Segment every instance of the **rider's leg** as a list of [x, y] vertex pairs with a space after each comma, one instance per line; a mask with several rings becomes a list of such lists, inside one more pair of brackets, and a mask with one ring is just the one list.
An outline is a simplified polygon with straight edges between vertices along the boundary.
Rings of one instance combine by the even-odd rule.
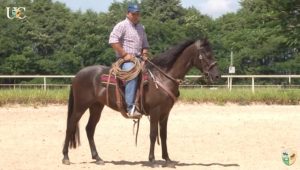
[[[131, 80], [126, 82], [125, 89], [125, 100], [127, 105], [127, 109], [128, 113], [131, 113], [134, 106], [136, 92], [138, 80], [138, 77], [135, 78]], [[134, 67], [134, 63], [130, 62], [124, 62], [122, 66], [122, 70], [128, 71], [129, 70]]]

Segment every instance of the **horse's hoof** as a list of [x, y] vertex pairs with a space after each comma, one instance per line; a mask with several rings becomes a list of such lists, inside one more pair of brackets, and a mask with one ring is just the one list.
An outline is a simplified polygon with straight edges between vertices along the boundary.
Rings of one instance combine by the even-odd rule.
[[172, 168], [176, 168], [176, 163], [171, 161], [167, 161], [162, 167]]
[[64, 159], [63, 158], [62, 163], [66, 165], [70, 165], [70, 161], [68, 159]]
[[160, 166], [160, 165], [156, 163], [152, 163], [151, 166], [151, 168], [159, 168]]
[[104, 165], [106, 163], [102, 160], [97, 160], [95, 163], [98, 165]]
[[154, 161], [150, 161], [150, 167], [153, 168], [159, 168], [161, 166], [158, 164]]

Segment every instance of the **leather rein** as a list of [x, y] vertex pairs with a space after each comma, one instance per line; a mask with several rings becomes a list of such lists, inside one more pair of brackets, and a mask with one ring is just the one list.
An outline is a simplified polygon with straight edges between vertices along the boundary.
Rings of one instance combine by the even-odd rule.
[[[160, 87], [172, 98], [174, 103], [177, 101], [177, 97], [169, 90], [169, 88], [164, 85], [160, 82], [156, 80], [154, 76], [150, 70], [148, 70], [148, 71], [154, 82], [156, 86], [156, 88]], [[176, 79], [166, 73], [156, 65], [152, 62], [150, 60], [146, 60], [146, 62], [147, 62], [157, 69], [160, 73], [161, 73], [166, 77], [173, 81], [175, 84], [179, 86], [179, 84], [183, 81], [179, 79]]]
[[158, 71], [168, 78], [174, 82], [178, 85], [183, 81], [179, 79], [176, 79], [166, 73], [156, 65], [152, 62], [150, 60], [146, 60], [146, 62], [150, 63], [151, 65], [155, 67]]

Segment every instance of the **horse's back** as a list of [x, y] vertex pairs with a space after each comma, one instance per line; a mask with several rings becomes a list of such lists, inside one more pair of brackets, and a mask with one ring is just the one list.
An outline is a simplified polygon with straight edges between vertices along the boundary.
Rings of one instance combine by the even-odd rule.
[[89, 66], [82, 69], [75, 75], [75, 77], [72, 82], [73, 90], [77, 89], [77, 90], [81, 89], [85, 91], [94, 90], [95, 88], [96, 87], [100, 85], [100, 78], [102, 74], [104, 74], [108, 73], [110, 68], [106, 66], [100, 65], [92, 65], [94, 66]]
[[85, 75], [87, 74], [92, 75], [97, 74], [101, 73], [100, 74], [105, 72], [109, 72], [110, 67], [102, 65], [91, 65], [93, 66], [88, 66], [83, 68], [77, 73], [75, 77]]
[[88, 81], [94, 79], [98, 77], [102, 74], [110, 72], [109, 71], [110, 67], [105, 66], [101, 65], [95, 65], [91, 66], [88, 66], [83, 68], [76, 74], [74, 79], [73, 82], [80, 81]]

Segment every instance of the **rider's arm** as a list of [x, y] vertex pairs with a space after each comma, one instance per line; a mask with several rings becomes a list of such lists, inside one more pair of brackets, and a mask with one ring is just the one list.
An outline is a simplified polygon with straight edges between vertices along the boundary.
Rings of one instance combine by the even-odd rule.
[[113, 49], [117, 52], [119, 56], [123, 58], [123, 56], [124, 58], [127, 54], [123, 48], [120, 43], [112, 43], [111, 45]]
[[125, 52], [125, 50], [123, 48], [120, 43], [112, 43], [111, 45], [112, 47], [119, 55], [121, 57], [125, 60], [130, 60], [134, 57], [133, 56]]
[[120, 41], [124, 35], [124, 31], [125, 31], [124, 25], [121, 24], [123, 23], [118, 23], [114, 28], [110, 35], [109, 42], [109, 43], [116, 52], [120, 58], [121, 57], [125, 59], [125, 60], [129, 60], [133, 57], [131, 55], [127, 54], [125, 50], [123, 48], [120, 42]]

